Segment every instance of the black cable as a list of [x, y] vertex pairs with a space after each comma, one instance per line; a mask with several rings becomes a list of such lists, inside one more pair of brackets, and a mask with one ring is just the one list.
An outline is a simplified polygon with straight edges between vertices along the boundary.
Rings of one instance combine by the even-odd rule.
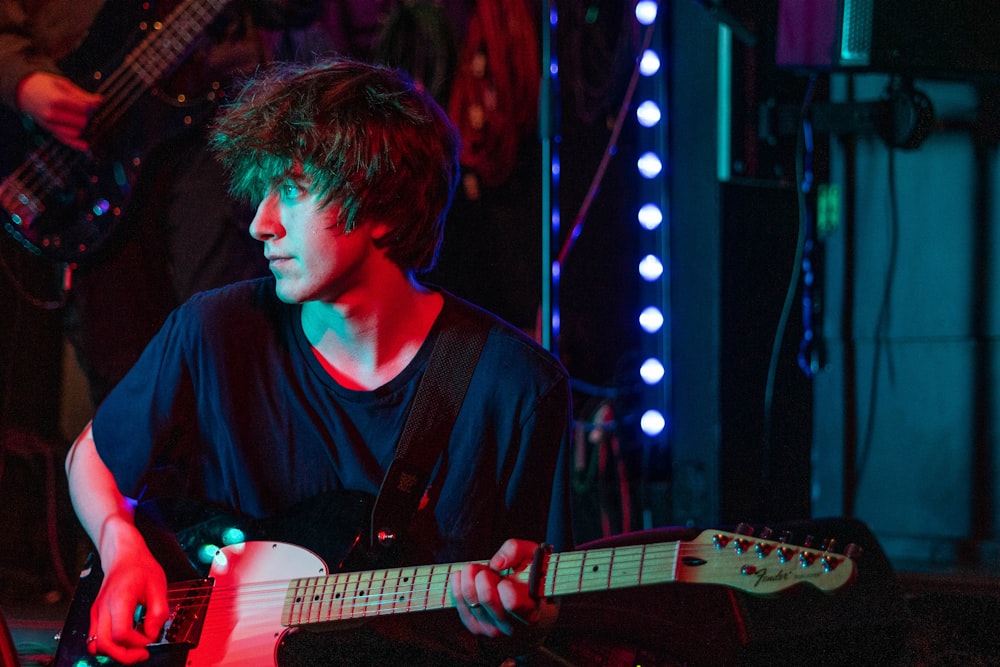
[[[859, 488], [874, 438], [874, 429], [878, 395], [879, 375], [883, 349], [886, 345], [886, 337], [888, 333], [891, 297], [895, 277], [898, 254], [899, 214], [896, 184], [896, 170], [895, 166], [896, 148], [889, 146], [888, 151], [888, 183], [890, 208], [889, 253], [885, 281], [874, 333], [869, 400], [864, 433], [855, 464], [854, 489], [856, 493]], [[890, 358], [888, 370], [891, 382], [894, 374]]]
[[797, 134], [796, 161], [796, 186], [798, 206], [798, 232], [792, 270], [772, 346], [764, 392], [761, 478], [765, 483], [771, 479], [771, 458], [774, 390], [781, 348], [802, 273], [802, 267], [808, 227], [810, 220], [808, 196], [812, 188], [812, 159], [813, 147], [812, 130], [806, 111], [811, 103], [816, 81], [815, 77], [811, 77], [803, 99], [801, 117]]

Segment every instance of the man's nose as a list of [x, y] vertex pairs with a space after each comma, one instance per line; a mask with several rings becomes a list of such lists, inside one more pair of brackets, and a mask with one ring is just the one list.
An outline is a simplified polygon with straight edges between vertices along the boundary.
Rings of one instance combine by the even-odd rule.
[[277, 234], [280, 227], [280, 219], [277, 210], [277, 195], [271, 194], [264, 198], [258, 206], [255, 214], [250, 226], [249, 231], [252, 237], [258, 241], [262, 241], [273, 237]]

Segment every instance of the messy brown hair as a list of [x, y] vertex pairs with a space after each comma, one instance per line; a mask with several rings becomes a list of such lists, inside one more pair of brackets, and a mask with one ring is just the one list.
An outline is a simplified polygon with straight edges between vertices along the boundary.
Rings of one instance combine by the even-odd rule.
[[402, 269], [422, 272], [433, 268], [443, 235], [444, 220], [451, 203], [458, 176], [458, 136], [446, 113], [402, 71], [347, 59], [333, 59], [306, 65], [278, 63], [259, 70], [248, 82], [232, 104], [222, 109], [212, 128], [211, 147], [230, 173], [232, 193], [256, 205], [295, 168], [300, 169], [323, 206], [334, 204], [339, 208], [337, 223], [349, 232], [359, 225], [376, 221], [388, 224], [393, 230], [376, 241]]

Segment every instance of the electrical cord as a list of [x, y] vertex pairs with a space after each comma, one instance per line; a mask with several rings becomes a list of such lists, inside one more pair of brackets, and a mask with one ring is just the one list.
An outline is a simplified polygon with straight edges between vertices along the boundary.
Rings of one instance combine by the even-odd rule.
[[869, 400], [864, 432], [856, 461], [854, 494], [858, 491], [874, 439], [875, 418], [878, 401], [879, 369], [882, 363], [883, 349], [888, 359], [887, 367], [890, 383], [894, 378], [894, 371], [892, 361], [886, 342], [889, 326], [890, 309], [898, 256], [899, 214], [896, 181], [896, 148], [891, 146], [888, 149], [888, 182], [890, 213], [889, 246], [888, 264], [874, 333]]
[[807, 237], [807, 229], [811, 223], [808, 196], [811, 192], [813, 179], [812, 167], [813, 143], [812, 129], [806, 111], [811, 103], [814, 92], [816, 80], [814, 75], [809, 81], [802, 104], [801, 120], [797, 134], [796, 161], [796, 188], [798, 207], [798, 231], [792, 271], [772, 345], [764, 393], [761, 478], [766, 484], [771, 478], [771, 460], [774, 390], [780, 353], [801, 277]]

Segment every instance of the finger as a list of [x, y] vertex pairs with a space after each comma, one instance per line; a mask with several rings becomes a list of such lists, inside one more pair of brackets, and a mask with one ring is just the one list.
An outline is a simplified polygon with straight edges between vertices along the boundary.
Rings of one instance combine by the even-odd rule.
[[459, 606], [463, 606], [467, 607], [476, 604], [480, 602], [477, 592], [476, 579], [479, 573], [488, 571], [486, 567], [478, 563], [471, 563], [466, 565], [458, 572], [452, 575], [453, 589], [453, 593]]
[[96, 654], [106, 656], [116, 662], [126, 664], [132, 664], [147, 661], [150, 655], [149, 650], [144, 646], [140, 648], [125, 647], [112, 643], [102, 642], [99, 637], [96, 643], [97, 647]]
[[540, 616], [540, 600], [533, 598], [525, 585], [509, 579], [505, 579], [499, 582], [497, 589], [503, 607], [509, 616], [520, 623], [528, 625], [536, 623]]
[[89, 143], [80, 138], [80, 129], [75, 126], [62, 124], [55, 124], [48, 122], [43, 122], [39, 121], [39, 124], [57, 140], [65, 145], [80, 151], [85, 152], [89, 149]]
[[80, 104], [96, 107], [104, 98], [99, 94], [90, 92], [80, 87], [65, 77], [56, 77], [53, 81], [53, 86], [60, 97], [76, 101]]
[[520, 570], [530, 563], [538, 546], [537, 543], [518, 539], [508, 539], [501, 546], [491, 559], [489, 564], [490, 568], [498, 572], [508, 569]]
[[[144, 636], [148, 643], [158, 641], [169, 614], [169, 607], [165, 605], [157, 603], [153, 603], [143, 613], [138, 629]], [[154, 597], [153, 600], [160, 600], [160, 597]]]
[[489, 572], [480, 565], [468, 565], [460, 571], [453, 573], [450, 578], [450, 590], [461, 621], [472, 634], [494, 637], [499, 634], [498, 629], [493, 625], [491, 616], [489, 612], [478, 599], [475, 582], [478, 571]]
[[491, 570], [482, 570], [476, 574], [475, 582], [476, 586], [476, 598], [480, 606], [477, 610], [477, 618], [485, 630], [484, 634], [494, 637], [500, 634], [510, 635], [513, 628], [512, 621], [509, 617], [498, 592], [498, 585], [501, 581], [501, 577], [495, 572]]
[[[145, 640], [140, 640], [138, 644], [133, 643], [123, 644], [119, 633], [114, 627], [112, 614], [106, 612], [96, 611], [96, 620], [91, 625], [91, 633], [87, 639], [87, 650], [92, 655], [103, 655], [123, 663], [132, 663], [148, 659], [148, 651], [145, 647]], [[95, 616], [93, 609], [91, 617]]]
[[45, 117], [44, 122], [52, 128], [58, 128], [64, 131], [79, 134], [85, 129], [89, 121], [89, 115], [81, 110], [66, 106], [53, 108], [50, 113]]
[[148, 641], [152, 642], [158, 639], [170, 613], [170, 607], [167, 589], [166, 577], [159, 570], [147, 578], [144, 596], [144, 605], [135, 620], [138, 630], [142, 632]]

